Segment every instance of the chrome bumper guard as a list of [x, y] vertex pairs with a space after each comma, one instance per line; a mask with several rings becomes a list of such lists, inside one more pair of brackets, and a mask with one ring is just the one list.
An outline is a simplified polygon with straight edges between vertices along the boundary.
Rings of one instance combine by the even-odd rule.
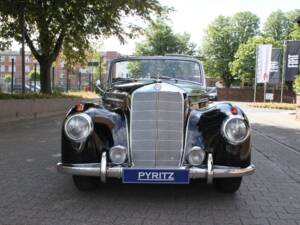
[[[106, 177], [113, 178], [122, 178], [123, 167], [119, 166], [109, 167], [105, 166], [107, 165], [106, 152], [103, 152], [101, 163], [72, 164], [57, 163], [57, 170], [62, 173], [67, 174], [83, 176], [91, 176], [100, 177], [101, 182], [106, 182]], [[194, 167], [188, 168], [189, 174], [190, 179], [201, 179], [206, 178], [208, 183], [212, 183], [214, 178], [224, 178], [241, 177], [245, 175], [249, 175], [255, 172], [255, 166], [252, 164], [246, 168], [234, 167], [223, 166], [213, 165], [212, 154], [208, 154], [207, 168], [200, 168]]]

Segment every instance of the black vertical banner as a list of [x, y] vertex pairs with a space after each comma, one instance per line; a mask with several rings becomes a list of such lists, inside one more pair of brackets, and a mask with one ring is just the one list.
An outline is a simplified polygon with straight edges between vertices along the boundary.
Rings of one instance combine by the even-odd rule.
[[273, 48], [272, 50], [271, 61], [271, 69], [269, 79], [269, 83], [274, 84], [280, 83], [281, 79], [280, 78], [280, 71], [281, 53], [281, 49], [277, 48]]
[[299, 63], [300, 47], [300, 41], [287, 41], [287, 44], [285, 58], [285, 80], [288, 81], [293, 81], [295, 76], [298, 74]]

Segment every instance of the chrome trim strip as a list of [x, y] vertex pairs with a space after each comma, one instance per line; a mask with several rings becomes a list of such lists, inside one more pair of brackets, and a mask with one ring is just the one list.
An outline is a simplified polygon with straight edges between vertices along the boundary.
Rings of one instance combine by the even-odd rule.
[[[126, 127], [126, 131], [127, 145], [127, 157], [129, 165], [131, 165], [132, 161], [131, 158], [131, 154], [130, 150], [131, 146], [130, 147], [129, 132], [130, 132], [128, 126], [128, 119], [126, 115], [124, 113]], [[129, 112], [131, 113], [130, 110]]]
[[76, 175], [83, 176], [95, 176], [99, 177], [100, 175], [100, 163], [96, 163], [80, 164], [67, 164], [59, 162], [58, 164], [57, 162], [57, 168], [58, 172], [66, 174]]
[[191, 114], [193, 110], [190, 110], [190, 112], [188, 114], [187, 122], [185, 127], [185, 131], [184, 144], [184, 149], [183, 153], [181, 157], [182, 157], [181, 161], [181, 165], [185, 164], [184, 163], [185, 158], [187, 153], [187, 141], [188, 137], [189, 125]]
[[[74, 175], [99, 177], [101, 175], [100, 170], [103, 164], [99, 163], [75, 164], [57, 163], [57, 170], [61, 173]], [[213, 178], [224, 178], [241, 177], [247, 175], [253, 174], [255, 171], [255, 167], [252, 163], [251, 165], [245, 168], [235, 167], [224, 166], [214, 165], [212, 170], [212, 174]], [[206, 168], [190, 167], [192, 168], [188, 168], [189, 172], [189, 176], [191, 179], [195, 179], [208, 178], [208, 169]], [[119, 166], [113, 167], [106, 167], [105, 172], [106, 177], [117, 178], [122, 178], [123, 167]], [[179, 170], [180, 168], [184, 169], [184, 167], [174, 168]], [[142, 169], [147, 169], [146, 167]], [[159, 169], [158, 167], [154, 169]], [[104, 175], [104, 173], [101, 174]], [[168, 168], [171, 169], [173, 168]]]
[[106, 181], [107, 169], [107, 165], [106, 167], [107, 163], [106, 152], [103, 152], [102, 155], [101, 159], [100, 172], [100, 178], [101, 182], [105, 183]]
[[214, 174], [213, 169], [213, 158], [212, 153], [210, 153], [208, 154], [207, 165], [207, 182], [208, 184], [212, 184], [213, 182], [213, 178]]

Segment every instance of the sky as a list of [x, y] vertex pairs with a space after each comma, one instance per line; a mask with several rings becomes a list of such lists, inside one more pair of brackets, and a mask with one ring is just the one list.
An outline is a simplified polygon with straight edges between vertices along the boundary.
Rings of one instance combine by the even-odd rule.
[[[188, 32], [191, 36], [191, 41], [195, 43], [199, 46], [203, 37], [205, 30], [210, 22], [219, 15], [231, 16], [240, 11], [250, 11], [256, 14], [260, 19], [262, 24], [264, 22], [270, 13], [279, 9], [286, 11], [293, 10], [300, 7], [299, 0], [159, 0], [161, 4], [171, 7], [174, 7], [175, 11], [170, 14], [169, 17], [172, 22], [171, 24], [175, 32], [179, 33]], [[124, 45], [120, 43], [117, 38], [113, 37], [108, 38], [102, 41], [101, 51], [116, 51], [128, 55], [133, 54], [135, 48], [135, 44], [143, 40], [142, 36], [133, 40], [128, 39]], [[15, 50], [19, 49], [18, 45], [14, 43], [13, 48]]]
[[[178, 33], [188, 32], [191, 36], [191, 41], [195, 43], [199, 46], [203, 37], [205, 30], [210, 22], [219, 15], [231, 16], [240, 11], [250, 11], [256, 14], [260, 19], [261, 23], [263, 23], [271, 12], [281, 9], [283, 11], [293, 10], [300, 7], [299, 0], [160, 0], [161, 4], [173, 7], [175, 8], [175, 12], [171, 13], [169, 17], [171, 19], [173, 30]], [[123, 45], [115, 38], [111, 37], [103, 41], [102, 50], [106, 51], [111, 50], [118, 51], [123, 54], [131, 54], [134, 52], [135, 44], [143, 40], [142, 36], [134, 40], [129, 40]]]

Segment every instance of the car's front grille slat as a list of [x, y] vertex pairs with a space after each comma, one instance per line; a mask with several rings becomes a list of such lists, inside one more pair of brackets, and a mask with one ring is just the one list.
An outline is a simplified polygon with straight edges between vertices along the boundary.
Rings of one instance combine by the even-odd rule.
[[184, 122], [183, 118], [184, 114], [183, 105], [183, 95], [179, 92], [169, 92], [156, 91], [152, 92], [138, 92], [133, 94], [131, 106], [131, 150], [133, 165], [137, 167], [175, 167], [180, 165], [183, 143], [183, 131]]

